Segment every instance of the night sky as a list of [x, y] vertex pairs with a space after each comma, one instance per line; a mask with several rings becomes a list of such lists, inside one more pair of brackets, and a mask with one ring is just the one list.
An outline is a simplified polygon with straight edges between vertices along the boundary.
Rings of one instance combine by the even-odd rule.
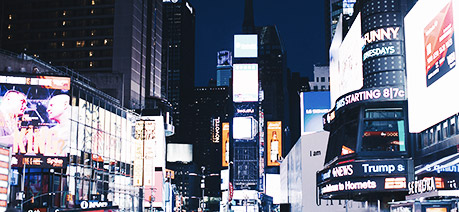
[[[295, 1], [289, 0], [285, 1], [271, 0], [254, 0], [254, 17], [256, 26], [275, 25], [278, 27], [279, 33], [287, 53], [287, 64], [292, 72], [300, 72], [302, 76], [307, 76], [312, 77], [313, 64], [325, 64], [328, 60], [326, 57], [325, 42], [324, 5], [323, 0], [301, 1]], [[190, 0], [191, 4], [195, 7], [196, 15], [196, 69], [195, 82], [196, 86], [207, 86], [210, 78], [216, 78], [217, 51], [227, 49], [233, 51], [233, 35], [241, 33], [242, 27], [244, 8], [244, 0], [232, 0], [228, 1], [216, 0]]]

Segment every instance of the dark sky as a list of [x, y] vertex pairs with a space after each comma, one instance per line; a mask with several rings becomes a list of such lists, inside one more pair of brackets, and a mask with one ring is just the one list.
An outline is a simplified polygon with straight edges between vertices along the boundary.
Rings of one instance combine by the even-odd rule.
[[[325, 44], [324, 5], [323, 0], [314, 0], [296, 1], [288, 0], [284, 1], [272, 0], [254, 0], [254, 17], [256, 26], [272, 25], [276, 25], [287, 52], [287, 64], [293, 72], [301, 72], [301, 76], [312, 76], [313, 64], [324, 64], [327, 62]], [[233, 35], [241, 32], [243, 19], [244, 7], [244, 0], [190, 0], [191, 4], [195, 7], [196, 15], [196, 69], [195, 82], [196, 86], [207, 86], [210, 78], [216, 78], [217, 51], [225, 49], [233, 51]]]

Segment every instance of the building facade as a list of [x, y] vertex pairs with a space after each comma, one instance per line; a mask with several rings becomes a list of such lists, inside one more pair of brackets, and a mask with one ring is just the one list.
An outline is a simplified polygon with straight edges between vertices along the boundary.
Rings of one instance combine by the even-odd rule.
[[232, 52], [230, 51], [225, 50], [217, 52], [217, 80], [216, 85], [219, 86], [227, 86], [229, 87], [232, 74]]
[[7, 2], [2, 5], [2, 11], [9, 11], [2, 14], [2, 27], [0, 37], [0, 47], [14, 52], [27, 54], [50, 62], [53, 66], [70, 68], [89, 78], [96, 85], [98, 89], [120, 100], [125, 107], [135, 109], [144, 109], [146, 97], [161, 97], [161, 65], [162, 43], [162, 4], [161, 0], [151, 1], [106, 1], [94, 0], [92, 1], [60, 1], [38, 2], [23, 1], [19, 2]]
[[[3, 52], [0, 56], [2, 62], [1, 83], [2, 104], [12, 100], [9, 96], [11, 92], [22, 93], [25, 99], [23, 103], [24, 109], [18, 117], [22, 117], [18, 128], [10, 128], [14, 131], [18, 130], [13, 143], [9, 144], [4, 139], [1, 144], [12, 147], [13, 157], [10, 193], [8, 207], [15, 207], [27, 210], [47, 208], [82, 210], [91, 202], [101, 209], [140, 210], [143, 197], [139, 196], [141, 187], [134, 187], [134, 157], [135, 153], [133, 131], [136, 122], [140, 116], [122, 107], [120, 101], [102, 92], [83, 82], [84, 77], [65, 69], [58, 69], [42, 61], [9, 52]], [[22, 192], [23, 185], [25, 197], [23, 202], [15, 197]], [[25, 136], [26, 143], [17, 143], [17, 136]], [[5, 125], [1, 125], [3, 130], [7, 129]]]
[[191, 119], [186, 112], [192, 102], [193, 98], [195, 67], [195, 11], [190, 2], [186, 0], [170, 1], [165, 0], [163, 4], [163, 32], [162, 37], [164, 45], [162, 49], [162, 65], [163, 97], [171, 101], [173, 112], [172, 116], [176, 127], [176, 134], [170, 138], [170, 141], [176, 143], [187, 143], [191, 142], [187, 138], [191, 125], [185, 121]]
[[[351, 19], [352, 25], [347, 33], [335, 32], [335, 34], [346, 34], [342, 40], [333, 40], [330, 51], [330, 96], [333, 109], [323, 117], [325, 123], [324, 128], [330, 133], [324, 168], [317, 173], [317, 183], [321, 199], [349, 199], [359, 201], [368, 201], [369, 207], [377, 205], [387, 211], [389, 207], [388, 202], [394, 200], [403, 200], [408, 190], [407, 183], [412, 180], [413, 161], [412, 156], [414, 146], [408, 128], [408, 114], [406, 96], [406, 71], [404, 45], [405, 37], [403, 33], [404, 26], [403, 17], [407, 12], [406, 1], [401, 0], [388, 2], [378, 1], [358, 1], [354, 7], [355, 13]], [[391, 33], [390, 36], [376, 36], [380, 33]], [[380, 48], [387, 48], [392, 50], [380, 53]]]

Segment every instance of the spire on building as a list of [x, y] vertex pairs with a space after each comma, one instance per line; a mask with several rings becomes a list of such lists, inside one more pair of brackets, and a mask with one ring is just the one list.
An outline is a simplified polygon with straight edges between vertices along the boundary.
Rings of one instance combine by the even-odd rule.
[[253, 8], [253, 0], [245, 0], [245, 2], [244, 17], [242, 29], [243, 27], [243, 33], [255, 33], [254, 15]]

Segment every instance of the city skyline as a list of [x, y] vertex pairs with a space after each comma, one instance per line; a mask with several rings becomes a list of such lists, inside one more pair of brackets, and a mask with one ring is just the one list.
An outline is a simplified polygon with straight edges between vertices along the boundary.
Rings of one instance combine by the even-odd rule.
[[[287, 66], [293, 72], [300, 72], [302, 76], [312, 77], [313, 67], [314, 64], [326, 64], [328, 60], [325, 48], [325, 35], [324, 2], [320, 1], [300, 1], [293, 4], [280, 4], [273, 1], [269, 1], [253, 0], [255, 26], [261, 26], [276, 25], [279, 31], [280, 37], [287, 52]], [[195, 1], [189, 0], [196, 11], [196, 69], [195, 86], [207, 86], [210, 78], [216, 79], [217, 52], [221, 50], [228, 50], [233, 51], [233, 35], [242, 33], [242, 27], [244, 8], [244, 1], [231, 2], [211, 1]], [[308, 8], [315, 8], [309, 11]], [[310, 29], [316, 29], [312, 32]]]

